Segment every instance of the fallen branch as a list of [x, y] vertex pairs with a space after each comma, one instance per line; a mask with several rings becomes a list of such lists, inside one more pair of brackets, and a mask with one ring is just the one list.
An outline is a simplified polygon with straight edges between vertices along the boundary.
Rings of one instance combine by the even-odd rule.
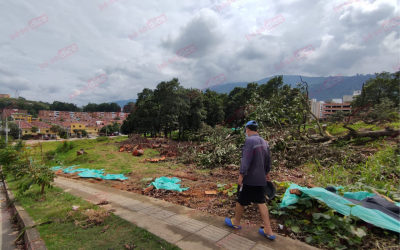
[[193, 177], [184, 175], [180, 175], [178, 174], [174, 176], [176, 176], [176, 177], [189, 179], [195, 181], [199, 180], [198, 179], [197, 177]]
[[352, 128], [348, 127], [346, 126], [348, 125], [344, 125], [343, 127], [349, 130], [350, 130], [349, 133], [343, 136], [337, 137], [330, 137], [326, 136], [322, 137], [309, 137], [309, 140], [310, 138], [312, 142], [324, 142], [329, 141], [334, 139], [341, 140], [350, 140], [358, 138], [368, 137], [372, 138], [377, 139], [384, 136], [393, 136], [399, 133], [400, 133], [400, 130], [389, 129], [376, 131], [357, 131]]
[[394, 203], [396, 203], [388, 197], [379, 193], [374, 189], [372, 189], [372, 191], [373, 193], [382, 197], [389, 201], [389, 202]]
[[21, 230], [21, 232], [12, 243], [12, 245], [16, 245], [14, 244], [22, 237], [26, 230], [33, 228], [34, 228], [41, 225], [53, 223], [55, 221], [48, 221], [46, 222], [40, 223], [32, 226], [26, 227]]
[[143, 190], [142, 189], [142, 194], [145, 194], [155, 188], [153, 187], [155, 186], [151, 185], [150, 186]]

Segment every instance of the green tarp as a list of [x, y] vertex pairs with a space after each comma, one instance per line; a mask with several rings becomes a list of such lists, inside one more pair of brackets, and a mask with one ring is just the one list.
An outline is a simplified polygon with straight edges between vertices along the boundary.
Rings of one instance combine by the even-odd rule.
[[161, 189], [177, 191], [181, 192], [186, 190], [190, 188], [189, 187], [185, 188], [181, 188], [179, 183], [178, 185], [177, 183], [181, 181], [181, 180], [175, 177], [172, 178], [164, 177], [165, 176], [158, 178], [148, 186], [152, 185], [157, 189]]
[[[375, 209], [371, 209], [360, 206], [355, 206], [352, 208], [346, 204], [355, 205], [341, 196], [331, 192], [325, 189], [320, 187], [310, 188], [302, 187], [292, 183], [286, 191], [279, 208], [283, 208], [293, 204], [296, 204], [300, 198], [312, 198], [317, 199], [323, 202], [330, 207], [334, 209], [338, 212], [349, 217], [350, 213], [350, 209], [352, 215], [356, 216], [364, 221], [376, 226], [394, 231], [400, 233], [400, 221], [399, 221], [384, 213]], [[359, 200], [369, 197], [374, 196], [370, 194], [366, 194], [366, 192], [359, 192], [351, 194], [346, 192], [345, 196], [347, 198], [351, 198]], [[290, 194], [290, 189], [298, 189], [303, 193], [301, 197], [294, 194]]]

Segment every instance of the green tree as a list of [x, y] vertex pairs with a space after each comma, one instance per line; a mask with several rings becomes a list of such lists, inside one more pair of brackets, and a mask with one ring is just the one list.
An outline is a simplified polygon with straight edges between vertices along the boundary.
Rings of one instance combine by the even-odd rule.
[[15, 122], [9, 122], [7, 123], [8, 127], [9, 131], [10, 129], [9, 136], [13, 136], [15, 138], [19, 137], [17, 136], [21, 133], [21, 129], [20, 131], [18, 124]]
[[222, 94], [218, 94], [216, 91], [212, 91], [208, 89], [207, 88], [204, 95], [204, 99], [203, 103], [206, 111], [206, 114], [205, 123], [213, 127], [217, 124], [223, 123], [222, 122], [224, 118], [224, 112], [223, 99]]
[[114, 124], [113, 122], [112, 128], [113, 132], [118, 132], [120, 129], [120, 127], [118, 123], [116, 121]]
[[236, 87], [229, 93], [229, 100], [227, 103], [225, 111], [225, 120], [228, 125], [236, 127], [243, 125], [245, 121], [248, 114], [245, 110], [251, 102], [252, 98], [257, 91], [258, 83], [248, 83], [246, 88]]
[[387, 98], [394, 103], [395, 107], [399, 107], [399, 91], [400, 71], [393, 74], [388, 72], [376, 73], [376, 78], [367, 80], [362, 91], [361, 95], [355, 97], [354, 101], [352, 103], [352, 107], [361, 107], [368, 104], [372, 104], [374, 106], [381, 103], [383, 98]]
[[386, 97], [381, 99], [381, 103], [375, 105], [374, 110], [369, 113], [365, 116], [365, 119], [373, 119], [386, 120], [390, 118], [393, 113], [396, 113], [393, 109], [395, 105], [394, 102], [389, 99], [389, 98]]
[[272, 95], [278, 91], [283, 85], [283, 76], [278, 76], [271, 79], [265, 84], [260, 85], [257, 89], [257, 93], [259, 93], [260, 98], [267, 99], [267, 100], [272, 97]]
[[166, 135], [169, 133], [171, 138], [171, 133], [175, 125], [180, 104], [180, 100], [178, 91], [180, 83], [177, 78], [173, 78], [170, 82], [164, 82], [159, 83], [154, 91], [154, 96], [155, 102], [159, 105], [160, 109], [158, 118], [160, 122], [160, 124], [164, 130], [164, 134]]
[[63, 138], [67, 136], [67, 130], [62, 127], [58, 125], [52, 125], [52, 128], [51, 126], [50, 131], [55, 132], [53, 133], [58, 133], [61, 138]]
[[39, 129], [37, 128], [39, 127], [33, 126], [31, 129], [32, 134], [33, 133], [37, 133]]
[[[178, 103], [180, 108], [186, 110], [186, 120], [185, 125], [186, 123], [188, 131], [196, 132], [198, 131], [202, 123], [206, 118], [206, 109], [205, 109], [203, 104], [204, 100], [203, 93], [198, 93], [200, 94], [196, 95], [189, 99], [188, 103], [185, 102], [182, 96], [178, 99]], [[181, 92], [183, 93], [187, 92], [196, 91], [197, 90], [191, 89]]]

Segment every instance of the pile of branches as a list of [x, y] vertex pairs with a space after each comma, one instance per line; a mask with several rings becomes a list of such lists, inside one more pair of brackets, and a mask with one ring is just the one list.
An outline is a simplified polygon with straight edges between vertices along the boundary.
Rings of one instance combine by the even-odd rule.
[[139, 143], [144, 144], [150, 143], [150, 140], [149, 140], [141, 135], [142, 134], [132, 134], [129, 139], [126, 140], [121, 142], [120, 145], [138, 145]]
[[120, 143], [120, 148], [134, 148], [139, 145], [142, 149], [149, 148], [156, 149], [160, 152], [159, 156], [170, 157], [178, 157], [183, 155], [183, 152], [187, 151], [190, 148], [194, 148], [197, 144], [190, 141], [186, 142], [180, 142], [169, 139], [162, 139], [158, 138], [150, 139], [142, 137], [142, 135], [138, 134], [133, 134], [130, 138]]
[[241, 146], [244, 141], [244, 136], [232, 134], [232, 130], [217, 126], [212, 128], [206, 124], [202, 130], [203, 134], [200, 136], [205, 138], [206, 142], [200, 145], [195, 145], [186, 149], [180, 159], [183, 164], [195, 164], [203, 168], [211, 168], [223, 167], [230, 164], [239, 164], [241, 157]]
[[311, 161], [317, 161], [323, 166], [332, 166], [338, 163], [345, 163], [347, 167], [351, 168], [353, 166], [366, 162], [367, 157], [354, 149], [348, 147], [344, 148], [340, 148], [317, 145], [308, 145], [303, 141], [291, 141], [284, 149], [273, 154], [273, 160], [276, 159], [280, 163], [284, 164], [288, 168], [295, 168], [304, 164]]

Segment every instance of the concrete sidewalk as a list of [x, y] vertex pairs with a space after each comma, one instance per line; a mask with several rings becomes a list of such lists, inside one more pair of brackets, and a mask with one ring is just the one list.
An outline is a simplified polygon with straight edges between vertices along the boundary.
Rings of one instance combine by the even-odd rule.
[[279, 250], [315, 250], [316, 248], [295, 240], [277, 235], [276, 241], [271, 241], [259, 235], [257, 227], [238, 230], [225, 226], [223, 218], [215, 216], [182, 206], [142, 195], [81, 181], [59, 177], [55, 179], [55, 185], [74, 195], [82, 198], [94, 203], [104, 200], [111, 202], [107, 207], [117, 209], [114, 214], [126, 220], [130, 221], [169, 242], [176, 245], [182, 249], [225, 249], [240, 250], [244, 249], [261, 250], [268, 250], [272, 249]]

